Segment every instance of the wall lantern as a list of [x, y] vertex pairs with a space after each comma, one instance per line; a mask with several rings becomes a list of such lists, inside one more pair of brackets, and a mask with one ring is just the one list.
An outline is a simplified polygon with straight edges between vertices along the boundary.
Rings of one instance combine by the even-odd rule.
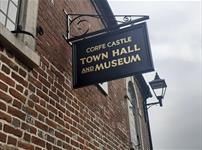
[[159, 104], [162, 108], [162, 100], [164, 97], [166, 90], [167, 86], [165, 81], [164, 79], [160, 79], [159, 75], [158, 74], [157, 72], [153, 81], [149, 82], [150, 86], [152, 89], [155, 95], [158, 100], [158, 102], [150, 103], [147, 104], [148, 107], [148, 105], [152, 105]]

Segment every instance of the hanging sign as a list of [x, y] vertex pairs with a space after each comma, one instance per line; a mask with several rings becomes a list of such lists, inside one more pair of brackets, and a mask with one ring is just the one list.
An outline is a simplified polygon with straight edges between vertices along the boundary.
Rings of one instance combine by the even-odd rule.
[[132, 26], [112, 32], [100, 35], [90, 38], [79, 41], [73, 43], [73, 87], [76, 88], [84, 86], [103, 82], [111, 80], [125, 77], [147, 72], [154, 70], [150, 48], [147, 30], [146, 23], [142, 23], [137, 25]]

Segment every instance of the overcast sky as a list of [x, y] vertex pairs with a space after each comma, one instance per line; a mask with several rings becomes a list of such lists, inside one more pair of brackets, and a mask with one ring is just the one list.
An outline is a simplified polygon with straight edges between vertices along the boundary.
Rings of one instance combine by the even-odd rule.
[[[163, 107], [154, 106], [149, 109], [150, 120], [154, 150], [202, 150], [202, 99], [201, 92], [202, 76], [201, 59], [202, 55], [201, 34], [201, 1], [197, 0], [183, 1], [157, 1], [117, 0], [108, 0], [115, 15], [116, 14], [123, 14], [146, 15], [150, 15], [150, 20], [147, 21], [153, 59], [156, 71], [158, 72], [160, 77], [165, 79], [168, 86], [167, 92], [163, 103]], [[154, 78], [154, 72], [144, 75], [147, 81], [148, 82]]]

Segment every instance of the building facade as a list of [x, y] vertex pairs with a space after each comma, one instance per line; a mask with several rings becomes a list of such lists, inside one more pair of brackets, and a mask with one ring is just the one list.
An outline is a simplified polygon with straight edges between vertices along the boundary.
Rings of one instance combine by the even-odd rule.
[[[94, 14], [98, 14], [104, 17], [99, 21], [94, 21], [91, 25], [91, 30], [94, 31], [108, 27], [112, 27], [117, 23], [113, 19], [113, 14], [106, 0], [101, 1], [97, 0], [49, 0], [5, 0], [0, 2], [0, 103], [0, 149], [5, 150], [16, 150], [20, 149], [33, 150], [128, 150], [152, 150], [152, 145], [145, 101], [151, 95], [142, 75], [112, 81], [102, 84], [89, 86], [77, 89], [72, 89], [72, 46], [65, 39], [67, 31], [67, 19], [65, 13]], [[72, 27], [72, 34], [76, 35], [81, 32]], [[85, 29], [85, 25], [83, 25], [83, 30]]]

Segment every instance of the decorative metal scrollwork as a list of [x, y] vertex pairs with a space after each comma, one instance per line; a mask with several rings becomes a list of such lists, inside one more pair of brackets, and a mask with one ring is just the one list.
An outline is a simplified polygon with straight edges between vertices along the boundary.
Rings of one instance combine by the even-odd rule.
[[132, 17], [130, 16], [124, 16], [123, 19], [124, 22], [130, 22], [132, 19]]
[[[97, 16], [91, 15], [79, 15], [75, 17], [71, 20], [70, 18], [69, 23], [70, 21], [69, 26], [72, 26], [74, 24], [76, 29], [77, 29], [81, 32], [79, 33], [81, 34], [77, 35], [73, 33], [71, 33], [72, 38], [73, 37], [77, 37], [78, 36], [87, 34], [90, 30], [91, 29], [91, 25], [89, 21], [84, 18], [85, 17], [89, 17], [98, 18]], [[72, 16], [74, 16], [74, 14], [69, 14]], [[70, 30], [68, 30], [68, 33], [70, 33]]]
[[[92, 24], [93, 24], [95, 20], [92, 19], [96, 19], [101, 22], [103, 21], [103, 16], [94, 14], [69, 14], [65, 11], [64, 11], [66, 16], [67, 30], [66, 34], [64, 34], [64, 38], [69, 42], [77, 40], [84, 38], [88, 36], [97, 35], [95, 34], [105, 33], [109, 31], [109, 29], [106, 28], [95, 31], [92, 28]], [[111, 18], [116, 20], [117, 24], [114, 28], [115, 29], [120, 28], [126, 26], [133, 25], [138, 22], [143, 21], [150, 18], [148, 17], [150, 16], [136, 15], [115, 15], [114, 18]], [[110, 27], [110, 31], [114, 29]]]

